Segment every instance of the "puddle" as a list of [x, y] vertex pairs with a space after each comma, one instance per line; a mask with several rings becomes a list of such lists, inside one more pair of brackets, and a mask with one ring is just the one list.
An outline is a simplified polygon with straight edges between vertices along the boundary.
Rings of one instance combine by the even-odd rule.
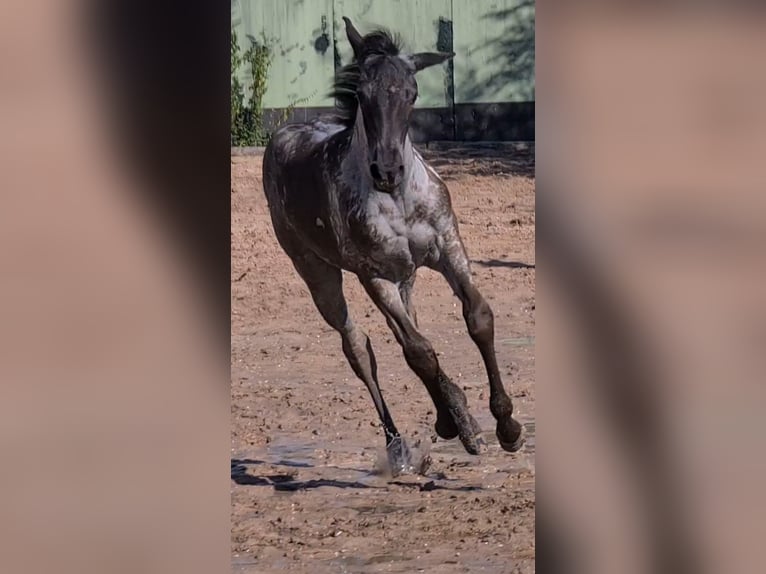
[[318, 446], [316, 443], [308, 444], [302, 444], [293, 440], [291, 437], [276, 437], [268, 446], [265, 458], [268, 463], [299, 468], [310, 468], [315, 466], [314, 457], [315, 451]]
[[256, 574], [279, 573], [289, 570], [290, 561], [282, 559], [270, 559], [256, 558], [250, 555], [243, 554], [233, 556], [231, 560], [231, 574]]
[[504, 569], [498, 569], [499, 564], [488, 557], [481, 557], [473, 559], [457, 556], [452, 556], [448, 558], [441, 554], [432, 556], [428, 554], [420, 555], [412, 553], [408, 556], [392, 553], [385, 553], [364, 558], [351, 555], [338, 557], [325, 563], [333, 569], [331, 571], [346, 574], [361, 572], [385, 572], [403, 574], [411, 574], [415, 572], [437, 572], [443, 570], [446, 565], [454, 565], [464, 572], [490, 572], [507, 571]]
[[[535, 440], [535, 421], [521, 421], [525, 434], [525, 446], [516, 454], [502, 452], [492, 430], [482, 433], [490, 450], [484, 455], [474, 456], [467, 454], [458, 440], [442, 441], [432, 444], [429, 440], [408, 442], [411, 455], [410, 461], [412, 469], [421, 471], [405, 473], [395, 476], [390, 472], [386, 450], [381, 447], [367, 447], [351, 444], [328, 443], [320, 441], [302, 442], [294, 435], [275, 436], [267, 449], [232, 458], [231, 477], [235, 483], [246, 486], [265, 486], [283, 494], [329, 486], [342, 489], [383, 489], [397, 486], [422, 490], [459, 490], [492, 488], [492, 484], [502, 481], [507, 474], [528, 470], [534, 466]], [[494, 428], [495, 422], [489, 414], [480, 420], [481, 428]], [[480, 475], [466, 483], [465, 472], [475, 473], [480, 470]], [[492, 465], [487, 464], [491, 456]]]
[[329, 486], [337, 488], [349, 488], [360, 489], [385, 487], [385, 483], [374, 467], [375, 449], [353, 445], [339, 445], [314, 440], [307, 442], [297, 440], [295, 435], [276, 435], [265, 450], [234, 454], [232, 458], [231, 475], [233, 481], [238, 484], [248, 486], [268, 486], [279, 492], [292, 492]]
[[383, 554], [379, 555], [375, 555], [367, 558], [363, 558], [355, 556], [346, 556], [330, 561], [333, 563], [337, 564], [341, 567], [349, 568], [353, 568], [353, 571], [363, 571], [364, 567], [376, 564], [398, 562], [410, 560], [411, 558], [395, 554]]
[[498, 344], [505, 344], [513, 346], [524, 347], [535, 346], [535, 337], [516, 337], [514, 338], [509, 338], [496, 340]]
[[535, 454], [536, 424], [534, 421], [530, 421], [523, 424], [525, 436], [525, 444], [521, 451], [522, 453]]

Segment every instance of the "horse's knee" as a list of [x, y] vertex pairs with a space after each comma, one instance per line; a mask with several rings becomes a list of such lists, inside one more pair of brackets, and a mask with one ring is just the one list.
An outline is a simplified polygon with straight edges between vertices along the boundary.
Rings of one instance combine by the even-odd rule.
[[465, 313], [465, 319], [469, 333], [474, 340], [481, 340], [491, 338], [494, 333], [494, 319], [492, 310], [488, 303], [480, 296], [474, 303], [466, 308]]

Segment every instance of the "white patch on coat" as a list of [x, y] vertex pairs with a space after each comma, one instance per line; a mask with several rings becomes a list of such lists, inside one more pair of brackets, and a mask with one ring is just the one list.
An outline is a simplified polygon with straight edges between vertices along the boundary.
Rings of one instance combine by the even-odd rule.
[[316, 218], [316, 225], [319, 227], [323, 228], [325, 227], [324, 223], [320, 218]]
[[410, 178], [410, 185], [415, 199], [421, 203], [425, 203], [426, 207], [430, 212], [436, 209], [441, 196], [435, 188], [435, 183], [441, 181], [438, 175], [416, 151], [413, 158], [413, 166]]
[[415, 155], [419, 164], [420, 164], [425, 168], [426, 172], [426, 176], [430, 176], [437, 181], [441, 182], [442, 180], [438, 173], [426, 161], [416, 150]]
[[422, 250], [427, 249], [429, 244], [435, 240], [435, 232], [432, 226], [426, 222], [415, 222], [409, 227], [408, 234], [408, 239], [417, 249]]

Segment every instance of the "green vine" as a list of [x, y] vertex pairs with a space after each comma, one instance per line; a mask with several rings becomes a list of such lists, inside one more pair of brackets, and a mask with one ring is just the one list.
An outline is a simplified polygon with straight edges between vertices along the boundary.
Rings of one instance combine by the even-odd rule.
[[[259, 42], [251, 36], [247, 36], [252, 44], [245, 52], [241, 53], [235, 30], [231, 29], [231, 129], [230, 133], [231, 147], [261, 146], [267, 143], [271, 135], [264, 125], [263, 99], [267, 89], [268, 70], [272, 62], [273, 53], [268, 41]], [[278, 117], [274, 118], [276, 125], [286, 122], [297, 105], [308, 103], [314, 94], [294, 101], [281, 111]], [[249, 67], [252, 79], [249, 96], [246, 101], [245, 88], [237, 75], [243, 65]]]
[[[251, 45], [245, 52], [241, 54], [236, 32], [231, 30], [231, 146], [257, 146], [266, 144], [270, 135], [264, 126], [263, 100], [267, 87], [268, 70], [272, 60], [272, 52], [265, 42], [261, 43], [250, 36]], [[249, 97], [245, 102], [245, 89], [238, 77], [238, 73], [243, 64], [249, 67], [252, 78]]]

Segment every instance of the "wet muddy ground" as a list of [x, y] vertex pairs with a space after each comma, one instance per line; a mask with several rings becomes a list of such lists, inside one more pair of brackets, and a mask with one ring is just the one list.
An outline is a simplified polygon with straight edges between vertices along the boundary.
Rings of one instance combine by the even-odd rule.
[[480, 147], [425, 151], [448, 184], [478, 286], [494, 309], [498, 361], [520, 421], [526, 426], [527, 443], [519, 453], [509, 454], [498, 447], [488, 406], [488, 389], [481, 357], [467, 334], [459, 303], [441, 277], [428, 270], [419, 270], [414, 292], [420, 326], [436, 349], [445, 372], [465, 390], [471, 410], [485, 432], [490, 451], [477, 457], [466, 454], [458, 440], [438, 440], [433, 432], [434, 408], [423, 386], [406, 365], [397, 344], [381, 316], [352, 275], [345, 275], [345, 288], [352, 314], [370, 335], [377, 357], [382, 390], [397, 425], [412, 446], [432, 461], [424, 475], [389, 476], [383, 471], [384, 441], [372, 403], [363, 384], [355, 378], [342, 353], [339, 336], [323, 322], [314, 307], [307, 290], [275, 240], [261, 186], [261, 155], [232, 157], [232, 454], [232, 572], [241, 573], [300, 572], [318, 573], [355, 572], [534, 572], [535, 467], [534, 334], [535, 319], [534, 192], [534, 149], [505, 146], [499, 149]]

